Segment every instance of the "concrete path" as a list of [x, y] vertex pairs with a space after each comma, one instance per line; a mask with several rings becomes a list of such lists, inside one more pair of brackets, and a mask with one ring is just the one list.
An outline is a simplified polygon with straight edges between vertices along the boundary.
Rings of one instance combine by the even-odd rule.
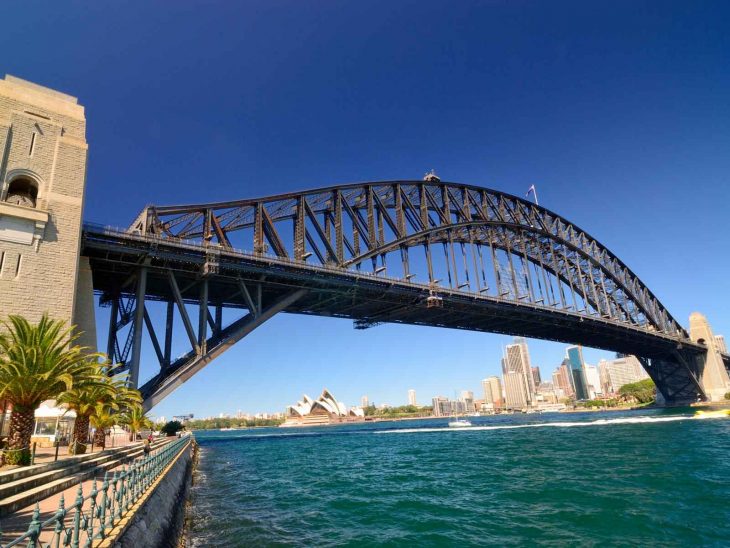
[[[35, 503], [4, 518], [0, 523], [1, 534], [0, 535], [0, 545], [4, 545], [27, 531], [36, 505]], [[63, 496], [65, 508], [69, 508], [77, 500], [79, 484], [39, 502], [41, 523], [53, 517], [59, 507], [61, 496]], [[97, 483], [97, 489], [100, 490], [103, 482], [104, 472], [93, 478], [81, 483], [82, 491], [85, 498], [91, 491], [95, 479]], [[44, 544], [53, 540], [53, 526], [48, 526], [43, 530], [40, 539]], [[72, 527], [75, 511], [71, 511], [67, 514], [64, 524], [67, 528]], [[133, 464], [131, 463], [116, 467], [109, 472], [110, 478], [113, 471], [121, 472], [124, 467]], [[88, 512], [90, 505], [90, 501], [86, 500], [82, 509]], [[165, 444], [161, 444], [153, 449], [153, 454], [157, 452]], [[101, 504], [101, 493], [97, 498], [97, 504]], [[82, 535], [82, 545], [86, 541], [86, 537]], [[134, 442], [141, 445], [142, 442]]]

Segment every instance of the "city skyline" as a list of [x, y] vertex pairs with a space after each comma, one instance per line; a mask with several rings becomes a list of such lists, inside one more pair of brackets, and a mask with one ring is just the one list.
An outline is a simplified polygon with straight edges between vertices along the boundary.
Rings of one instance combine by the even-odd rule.
[[[405, 395], [399, 400], [395, 398], [381, 398], [377, 396], [379, 390], [355, 390], [360, 396], [350, 399], [343, 397], [341, 401], [349, 407], [366, 407], [370, 405], [395, 407], [411, 405], [411, 393], [416, 401], [415, 405], [429, 405], [434, 399], [441, 398], [454, 402], [464, 401], [465, 393], [469, 393], [475, 401], [484, 400], [484, 381], [489, 378], [498, 377], [503, 398], [506, 387], [504, 381], [503, 358], [499, 358], [499, 371], [491, 370], [482, 377], [462, 387], [444, 388], [422, 398], [422, 402], [418, 404], [417, 395], [421, 391], [411, 388], [401, 390]], [[288, 403], [281, 409], [272, 407], [263, 409], [243, 409], [239, 406], [236, 411], [223, 409], [205, 415], [206, 418], [245, 416], [250, 417], [265, 415], [272, 416], [284, 413]], [[596, 368], [597, 375], [600, 363], [612, 363], [616, 361], [625, 361], [625, 358], [617, 358], [615, 353], [580, 347], [582, 356], [587, 349], [590, 356], [598, 359], [593, 363], [583, 360], [584, 365]], [[544, 382], [548, 382], [554, 385], [554, 371], [568, 360], [565, 356], [570, 348], [579, 348], [573, 345], [553, 344], [563, 348], [564, 359], [554, 367], [531, 365], [532, 372], [537, 367]], [[526, 345], [528, 355], [528, 363], [533, 363], [529, 348], [532, 342], [545, 342], [521, 337], [509, 337], [502, 347]], [[335, 393], [348, 392], [346, 387], [341, 388], [333, 384], [328, 386]], [[297, 393], [320, 393], [323, 387], [314, 387], [311, 391], [301, 390]], [[644, 373], [644, 378], [649, 378], [635, 359], [636, 364], [631, 364], [626, 367], [633, 368], [637, 367]], [[622, 379], [626, 374], [622, 369], [613, 374]], [[184, 410], [195, 414], [197, 418], [203, 417], [192, 410]], [[723, 335], [715, 335], [718, 339], [724, 342]], [[391, 393], [399, 392], [397, 388], [391, 387]], [[160, 416], [153, 411], [152, 416]], [[535, 388], [537, 393], [537, 382]]]

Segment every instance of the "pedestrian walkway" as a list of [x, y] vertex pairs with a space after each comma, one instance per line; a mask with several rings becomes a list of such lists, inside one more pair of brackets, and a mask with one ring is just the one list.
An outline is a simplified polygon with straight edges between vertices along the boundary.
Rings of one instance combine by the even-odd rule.
[[[105, 476], [111, 481], [115, 473], [119, 474], [144, 456], [141, 455], [128, 463], [104, 470], [103, 467], [99, 467], [99, 471], [91, 477], [64, 490], [48, 497], [36, 503], [31, 504], [7, 516], [0, 521], [0, 545], [4, 545], [28, 531], [36, 506], [38, 506], [40, 512], [39, 519], [41, 523], [53, 517], [61, 506], [61, 498], [66, 508], [72, 505], [79, 496], [86, 497], [91, 493], [95, 485], [100, 491]], [[41, 532], [40, 543], [48, 543], [54, 540], [54, 527], [47, 527]], [[75, 517], [75, 511], [71, 511], [64, 518], [64, 528], [68, 529], [72, 524]], [[169, 441], [164, 440], [154, 445], [154, 454]], [[83, 509], [87, 516], [91, 506], [91, 500], [85, 500]], [[96, 504], [101, 504], [101, 497], [97, 497]], [[135, 442], [141, 447], [141, 442]]]

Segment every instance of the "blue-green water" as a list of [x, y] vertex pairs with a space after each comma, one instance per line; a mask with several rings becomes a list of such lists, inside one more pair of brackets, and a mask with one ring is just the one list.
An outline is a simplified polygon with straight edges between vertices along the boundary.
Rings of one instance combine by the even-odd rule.
[[730, 546], [730, 419], [694, 419], [690, 411], [656, 411], [535, 415], [473, 418], [474, 429], [448, 430], [445, 420], [410, 421], [299, 429], [266, 429], [195, 433], [201, 447], [199, 474], [194, 490], [191, 538], [195, 547], [288, 545], [297, 546], [418, 546], [493, 545], [520, 546], [530, 544], [585, 546]]

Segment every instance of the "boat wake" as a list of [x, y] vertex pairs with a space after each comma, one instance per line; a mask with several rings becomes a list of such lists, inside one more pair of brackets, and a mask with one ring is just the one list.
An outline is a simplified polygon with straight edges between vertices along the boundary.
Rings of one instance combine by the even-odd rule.
[[376, 431], [377, 434], [393, 434], [439, 432], [457, 432], [504, 430], [539, 428], [562, 428], [606, 426], [620, 424], [639, 424], [673, 422], [687, 420], [706, 420], [720, 417], [689, 415], [677, 415], [665, 417], [627, 417], [611, 419], [600, 419], [592, 421], [566, 421], [511, 425], [498, 425], [463, 427], [457, 429], [446, 427], [408, 428]]

